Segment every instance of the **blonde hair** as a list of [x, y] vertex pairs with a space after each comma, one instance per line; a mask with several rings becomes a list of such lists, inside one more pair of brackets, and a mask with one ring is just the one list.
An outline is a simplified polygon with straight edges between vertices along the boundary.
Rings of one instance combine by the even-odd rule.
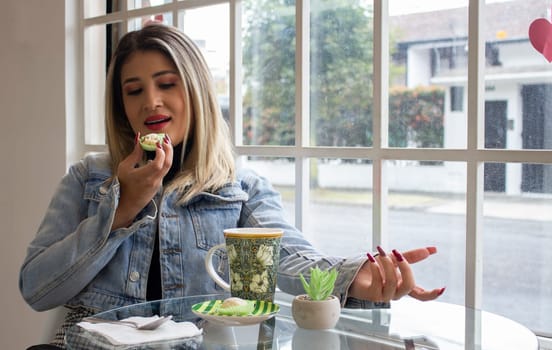
[[202, 191], [213, 192], [227, 183], [234, 180], [235, 174], [233, 147], [230, 140], [228, 126], [222, 115], [220, 107], [217, 101], [212, 78], [208, 67], [199, 49], [191, 39], [175, 28], [159, 24], [150, 24], [140, 30], [127, 33], [120, 41], [110, 63], [106, 84], [106, 126], [107, 142], [111, 158], [112, 172], [116, 174], [118, 164], [133, 151], [135, 134], [126, 116], [123, 103], [121, 81], [121, 69], [133, 52], [140, 51], [157, 51], [169, 58], [176, 66], [183, 81], [187, 112], [186, 134], [183, 144], [180, 172], [168, 186], [166, 190], [177, 190], [181, 192], [180, 202], [185, 202]]

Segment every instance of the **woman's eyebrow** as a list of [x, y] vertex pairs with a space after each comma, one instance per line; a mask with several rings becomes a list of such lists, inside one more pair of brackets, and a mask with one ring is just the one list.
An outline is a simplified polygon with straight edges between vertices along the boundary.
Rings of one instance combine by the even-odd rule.
[[128, 78], [123, 81], [122, 80], [122, 85], [124, 85], [128, 83], [139, 81], [139, 78], [137, 77], [130, 77], [132, 78]]
[[[152, 76], [154, 78], [164, 75], [169, 74], [178, 74], [176, 71], [172, 70], [165, 70], [154, 73]], [[135, 82], [141, 80], [137, 77], [131, 77], [122, 81], [122, 85], [133, 82]]]
[[160, 71], [155, 73], [155, 74], [152, 75], [153, 78], [168, 74], [177, 74], [177, 72], [173, 70], [163, 70], [165, 71]]

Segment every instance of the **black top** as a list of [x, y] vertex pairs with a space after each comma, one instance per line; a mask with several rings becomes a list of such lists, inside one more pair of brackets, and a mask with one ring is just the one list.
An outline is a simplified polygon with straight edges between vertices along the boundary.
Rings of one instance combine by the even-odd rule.
[[[155, 236], [153, 253], [148, 277], [146, 299], [149, 300], [157, 300], [162, 299], [162, 293], [160, 265], [159, 238], [158, 230]], [[162, 181], [164, 185], [171, 181], [176, 175], [180, 169], [180, 162], [182, 150], [182, 144], [174, 146], [173, 162], [169, 171]]]

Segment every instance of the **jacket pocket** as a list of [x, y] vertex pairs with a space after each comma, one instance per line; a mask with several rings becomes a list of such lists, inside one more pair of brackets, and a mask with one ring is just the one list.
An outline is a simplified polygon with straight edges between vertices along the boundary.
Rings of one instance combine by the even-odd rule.
[[84, 187], [84, 199], [89, 202], [88, 213], [88, 217], [96, 214], [98, 206], [102, 199], [106, 197], [110, 189], [111, 183], [108, 179], [95, 177], [87, 180]]
[[207, 250], [216, 245], [224, 242], [223, 230], [229, 228], [234, 228], [238, 224], [243, 203], [243, 199], [241, 196], [227, 197], [205, 193], [200, 195], [202, 198], [196, 201], [189, 208], [193, 226], [193, 230], [196, 238], [196, 244], [199, 249]]

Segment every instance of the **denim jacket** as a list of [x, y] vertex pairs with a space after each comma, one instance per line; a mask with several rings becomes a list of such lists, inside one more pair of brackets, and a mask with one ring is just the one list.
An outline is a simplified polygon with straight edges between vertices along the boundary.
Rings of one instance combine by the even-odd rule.
[[[159, 235], [162, 293], [163, 298], [202, 294], [217, 293], [223, 291], [206, 273], [204, 259], [209, 248], [224, 241], [223, 229], [234, 227], [275, 227], [285, 230], [281, 245], [278, 284], [280, 289], [291, 294], [303, 293], [298, 275], [307, 273], [312, 266], [323, 268], [336, 267], [339, 273], [334, 294], [340, 297], [343, 306], [347, 300], [347, 291], [360, 266], [366, 261], [363, 256], [348, 258], [326, 256], [317, 251], [305, 240], [300, 232], [284, 220], [280, 197], [265, 179], [248, 170], [238, 170], [236, 181], [228, 184], [213, 193], [201, 193], [182, 205], [177, 205], [178, 193], [160, 190], [153, 200], [139, 214], [130, 226], [110, 231], [120, 196], [120, 185], [116, 177], [112, 177], [107, 153], [88, 156], [71, 167], [60, 183], [34, 239], [30, 244], [20, 272], [20, 290], [27, 303], [36, 310], [46, 310], [62, 305], [73, 307], [83, 306], [99, 311], [145, 301], [148, 275], [157, 230]], [[222, 277], [228, 274], [226, 257], [222, 253], [213, 259]], [[380, 305], [362, 305], [349, 297], [349, 304], [356, 307], [377, 307]]]

